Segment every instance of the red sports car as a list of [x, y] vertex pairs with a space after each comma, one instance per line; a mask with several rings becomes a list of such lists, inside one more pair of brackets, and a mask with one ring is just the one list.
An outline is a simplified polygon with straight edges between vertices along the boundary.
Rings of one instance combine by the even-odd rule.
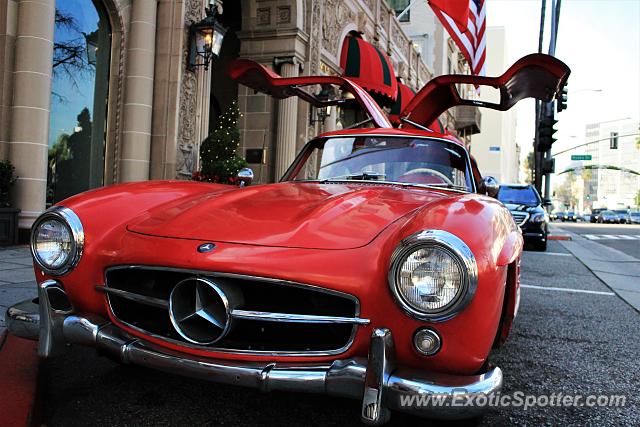
[[[69, 198], [45, 212], [33, 225], [31, 246], [39, 290], [38, 300], [19, 303], [7, 310], [8, 327], [13, 334], [38, 340], [41, 357], [61, 355], [68, 343], [90, 345], [118, 360], [218, 382], [262, 389], [324, 393], [362, 400], [362, 421], [381, 424], [395, 410], [436, 418], [462, 418], [477, 415], [486, 408], [470, 403], [475, 395], [496, 393], [503, 385], [502, 371], [488, 362], [491, 349], [504, 343], [518, 308], [519, 268], [523, 239], [508, 210], [494, 198], [498, 184], [490, 177], [482, 178], [473, 159], [457, 139], [429, 128], [441, 113], [454, 105], [473, 105], [505, 110], [527, 96], [549, 101], [564, 85], [570, 71], [561, 61], [545, 55], [531, 55], [518, 61], [501, 77], [441, 76], [428, 83], [391, 124], [386, 114], [362, 88], [346, 78], [326, 76], [282, 78], [257, 63], [238, 59], [231, 72], [236, 81], [280, 99], [296, 95], [318, 107], [356, 102], [369, 117], [363, 127], [321, 134], [306, 145], [279, 183], [237, 187], [196, 182], [143, 182], [105, 187]], [[501, 91], [498, 104], [460, 98], [455, 86], [461, 83], [493, 86]], [[307, 87], [319, 85], [337, 86], [334, 99], [318, 99]], [[411, 398], [433, 395], [445, 400], [417, 402]], [[240, 172], [245, 184], [251, 173]]]

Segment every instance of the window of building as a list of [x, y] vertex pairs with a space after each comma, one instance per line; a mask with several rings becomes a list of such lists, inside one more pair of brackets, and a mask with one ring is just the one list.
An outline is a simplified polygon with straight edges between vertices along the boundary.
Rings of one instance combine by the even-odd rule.
[[111, 54], [111, 28], [107, 13], [100, 1], [72, 0], [58, 0], [56, 4], [50, 125], [48, 147], [47, 206], [79, 193], [103, 185], [105, 165], [105, 138], [109, 73]]
[[[394, 10], [397, 16], [401, 14], [410, 4], [410, 0], [389, 0], [389, 4]], [[400, 22], [410, 22], [410, 10], [407, 10], [405, 14], [401, 17], [399, 19]]]

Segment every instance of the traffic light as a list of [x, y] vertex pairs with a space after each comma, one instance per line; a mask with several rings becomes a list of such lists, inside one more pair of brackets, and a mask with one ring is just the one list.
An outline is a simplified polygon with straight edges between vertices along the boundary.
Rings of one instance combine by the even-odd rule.
[[557, 106], [557, 112], [560, 112], [566, 109], [567, 109], [568, 91], [568, 86], [569, 85], [565, 84], [561, 91], [558, 94], [556, 100], [557, 98], [556, 108]]
[[611, 132], [610, 135], [610, 149], [618, 149], [618, 141], [619, 133], [617, 132]]
[[551, 149], [552, 145], [557, 139], [553, 135], [556, 131], [553, 126], [558, 122], [552, 112], [552, 116], [543, 116], [539, 123], [538, 128], [538, 145], [535, 149], [539, 152], [545, 152]]
[[547, 159], [543, 159], [542, 162], [541, 173], [544, 174], [548, 174], [555, 173], [555, 158], [551, 158]]

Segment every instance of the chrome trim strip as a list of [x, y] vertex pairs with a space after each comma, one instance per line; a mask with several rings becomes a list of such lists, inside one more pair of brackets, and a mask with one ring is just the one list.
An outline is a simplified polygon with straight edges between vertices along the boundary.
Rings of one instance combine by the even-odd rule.
[[526, 212], [520, 212], [524, 215], [524, 219], [519, 223], [518, 223], [516, 218], [513, 212], [510, 212], [512, 217], [518, 226], [522, 226], [523, 225], [527, 222], [530, 217], [530, 213]]
[[[45, 273], [55, 276], [60, 276], [67, 273], [77, 266], [83, 253], [85, 236], [82, 224], [79, 218], [71, 209], [61, 206], [54, 206], [46, 211], [36, 219], [31, 229], [30, 244], [30, 248], [32, 256], [36, 263]], [[35, 246], [36, 231], [38, 227], [42, 222], [52, 218], [60, 221], [67, 226], [72, 236], [72, 247], [69, 257], [63, 266], [57, 269], [51, 269], [43, 265], [36, 253]]]
[[133, 301], [143, 304], [155, 307], [160, 308], [168, 309], [169, 305], [169, 301], [158, 298], [151, 297], [118, 289], [105, 287], [107, 286], [96, 285], [94, 288], [96, 291], [108, 294], [112, 294]]
[[370, 323], [369, 319], [345, 317], [314, 315], [295, 314], [255, 311], [241, 310], [235, 309], [230, 312], [232, 317], [245, 320], [253, 320], [277, 322], [304, 323], [339, 324], [354, 324], [365, 325]]
[[[475, 258], [469, 247], [459, 238], [451, 233], [443, 230], [423, 230], [403, 239], [392, 255], [388, 276], [388, 283], [395, 300], [405, 312], [411, 316], [425, 321], [438, 322], [450, 319], [456, 315], [469, 304], [476, 291], [478, 279], [478, 272]], [[410, 253], [422, 247], [437, 246], [449, 252], [459, 263], [463, 274], [463, 288], [459, 295], [446, 306], [436, 312], [428, 313], [415, 309], [406, 302], [397, 288], [397, 277], [401, 264]]]
[[[349, 339], [344, 346], [338, 349], [325, 351], [319, 350], [315, 351], [278, 351], [233, 349], [219, 348], [188, 343], [176, 340], [155, 334], [123, 321], [115, 316], [111, 301], [107, 298], [110, 312], [118, 323], [128, 327], [144, 336], [149, 336], [165, 342], [208, 351], [213, 353], [258, 355], [302, 357], [307, 356], [312, 357], [337, 355], [343, 353], [349, 349], [355, 340], [359, 325], [354, 325]], [[109, 267], [105, 270], [105, 275], [112, 270], [133, 269], [145, 269], [159, 271], [167, 271], [215, 277], [260, 281], [286, 286], [305, 288], [319, 292], [343, 297], [352, 300], [355, 304], [355, 318], [359, 318], [360, 308], [359, 300], [356, 296], [346, 293], [313, 285], [279, 279], [233, 273], [215, 272], [203, 270], [185, 269], [170, 267], [139, 265], [121, 265]], [[104, 288], [108, 287], [106, 278]]]

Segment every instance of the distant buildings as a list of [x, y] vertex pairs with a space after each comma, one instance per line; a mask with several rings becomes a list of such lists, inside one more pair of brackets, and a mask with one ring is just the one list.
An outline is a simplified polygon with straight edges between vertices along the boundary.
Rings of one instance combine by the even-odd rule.
[[[640, 148], [638, 141], [640, 130], [640, 122], [630, 119], [588, 124], [585, 129], [586, 146], [570, 151], [566, 155], [575, 154], [582, 154], [591, 155], [591, 160], [579, 161], [574, 161], [571, 166], [611, 166], [617, 168], [623, 168], [640, 173]], [[583, 170], [579, 175], [579, 179], [584, 180], [584, 193], [581, 201], [585, 210], [595, 208], [619, 209], [623, 208], [636, 207], [636, 197], [640, 188], [640, 176], [624, 170], [600, 169]]]

